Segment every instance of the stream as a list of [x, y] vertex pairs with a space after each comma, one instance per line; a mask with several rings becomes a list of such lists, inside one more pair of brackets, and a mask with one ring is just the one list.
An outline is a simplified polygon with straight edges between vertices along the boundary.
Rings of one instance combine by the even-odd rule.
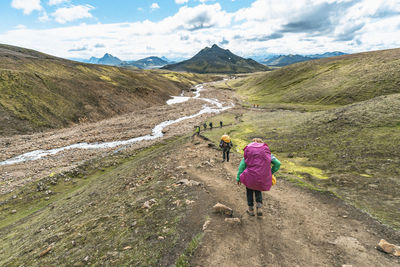
[[46, 150], [41, 150], [41, 149], [28, 152], [0, 162], [0, 166], [5, 165], [9, 165], [31, 161], [38, 160], [45, 156], [54, 155], [62, 151], [72, 149], [97, 149], [112, 148], [137, 143], [143, 141], [156, 139], [163, 136], [163, 129], [168, 126], [188, 119], [194, 118], [207, 113], [218, 113], [233, 107], [233, 104], [225, 106], [216, 99], [201, 98], [200, 93], [205, 87], [201, 84], [195, 86], [194, 96], [184, 96], [183, 93], [179, 96], [174, 96], [166, 102], [168, 105], [172, 105], [182, 103], [192, 99], [197, 99], [206, 102], [200, 111], [192, 115], [181, 117], [177, 119], [164, 121], [154, 127], [151, 134], [146, 135], [124, 140], [115, 141], [99, 143], [89, 143], [83, 142], [70, 145], [63, 147]]

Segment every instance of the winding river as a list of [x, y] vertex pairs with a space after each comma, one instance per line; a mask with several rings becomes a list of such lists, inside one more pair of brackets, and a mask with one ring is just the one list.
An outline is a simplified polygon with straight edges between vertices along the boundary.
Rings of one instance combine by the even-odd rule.
[[204, 85], [200, 84], [195, 87], [194, 96], [190, 97], [181, 95], [182, 96], [173, 96], [171, 100], [166, 101], [168, 105], [172, 105], [185, 102], [191, 99], [198, 99], [206, 102], [200, 111], [192, 115], [181, 117], [177, 119], [164, 121], [155, 126], [152, 130], [152, 133], [147, 135], [141, 136], [126, 140], [98, 143], [89, 143], [83, 142], [70, 145], [63, 147], [46, 150], [36, 150], [19, 155], [1, 162], [0, 165], [9, 165], [31, 161], [38, 160], [45, 156], [54, 155], [62, 151], [72, 149], [97, 149], [112, 148], [136, 143], [147, 140], [151, 140], [159, 138], [163, 136], [163, 129], [168, 126], [188, 119], [194, 118], [207, 113], [218, 113], [233, 107], [233, 104], [225, 106], [216, 99], [200, 98], [200, 92], [204, 89]]

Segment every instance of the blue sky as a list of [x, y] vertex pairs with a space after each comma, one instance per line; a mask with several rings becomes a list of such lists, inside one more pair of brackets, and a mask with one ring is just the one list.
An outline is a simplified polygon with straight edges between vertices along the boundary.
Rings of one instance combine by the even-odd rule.
[[137, 59], [152, 55], [165, 56], [172, 59], [190, 57], [206, 46], [210, 46], [215, 43], [242, 56], [297, 53], [304, 54], [320, 53], [330, 51], [341, 51], [350, 53], [400, 47], [400, 0], [394, 0], [223, 0], [219, 1], [215, 0], [98, 0], [1, 0], [0, 5], [0, 42], [29, 48], [61, 57], [72, 58], [87, 58], [94, 56], [99, 57], [108, 52], [124, 60]]

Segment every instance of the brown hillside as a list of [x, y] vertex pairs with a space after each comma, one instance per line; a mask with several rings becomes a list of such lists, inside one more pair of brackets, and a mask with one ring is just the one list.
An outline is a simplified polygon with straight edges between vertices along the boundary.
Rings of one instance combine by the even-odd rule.
[[131, 70], [109, 66], [85, 64], [59, 58], [48, 55], [31, 50], [7, 45], [0, 45], [0, 135], [6, 135], [24, 133], [52, 128], [64, 127], [87, 120], [94, 121], [155, 105], [163, 104], [172, 95], [179, 94], [182, 89], [188, 88], [194, 84], [209, 80], [211, 76], [205, 76], [181, 73], [177, 74], [165, 71], [153, 71]]

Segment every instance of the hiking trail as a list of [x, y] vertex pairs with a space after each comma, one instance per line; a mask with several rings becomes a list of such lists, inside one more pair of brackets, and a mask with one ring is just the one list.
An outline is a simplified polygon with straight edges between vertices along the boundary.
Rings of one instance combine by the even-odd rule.
[[219, 214], [212, 214], [201, 245], [196, 252], [191, 262], [191, 266], [340, 266], [344, 265], [359, 266], [400, 266], [398, 260], [376, 250], [375, 247], [382, 236], [378, 225], [364, 214], [345, 204], [340, 200], [330, 195], [296, 187], [278, 177], [278, 184], [272, 187], [271, 192], [263, 192], [263, 217], [250, 216], [245, 212], [247, 207], [245, 187], [236, 185], [236, 172], [241, 159], [238, 154], [231, 154], [231, 162], [222, 162], [222, 152], [214, 148], [209, 148], [209, 142], [196, 137], [197, 146], [190, 142], [177, 155], [177, 164], [181, 166], [188, 166], [187, 175], [193, 179], [204, 184], [214, 201], [224, 204], [233, 209], [233, 217], [239, 217], [242, 221], [241, 225], [229, 225], [223, 220], [227, 217]]

